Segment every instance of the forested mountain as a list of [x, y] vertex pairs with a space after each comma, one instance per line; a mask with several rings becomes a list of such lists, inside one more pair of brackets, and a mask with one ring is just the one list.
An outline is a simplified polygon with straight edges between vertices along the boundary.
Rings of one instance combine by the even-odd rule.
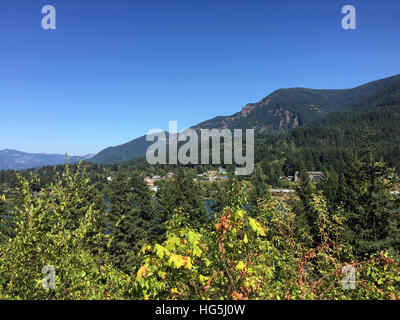
[[90, 161], [96, 163], [106, 164], [110, 164], [130, 160], [141, 157], [145, 155], [147, 149], [153, 142], [146, 142], [146, 136], [142, 136], [127, 143], [118, 146], [110, 147], [103, 150], [93, 157]]
[[391, 167], [400, 168], [400, 160], [398, 156], [400, 149], [400, 81], [397, 76], [397, 82], [384, 90], [378, 95], [372, 96], [363, 103], [348, 109], [331, 113], [326, 117], [319, 119], [304, 127], [293, 129], [287, 132], [283, 132], [277, 135], [264, 135], [257, 138], [255, 152], [256, 162], [261, 162], [265, 171], [272, 177], [291, 174], [299, 168], [300, 163], [304, 163], [309, 170], [319, 170], [332, 166], [337, 170], [343, 168], [348, 161], [351, 154], [362, 156], [363, 149], [367, 144], [376, 160], [382, 159]]
[[[65, 163], [65, 155], [59, 154], [28, 153], [15, 150], [6, 149], [4, 150], [0, 150], [0, 170], [6, 170], [10, 169], [15, 170], [22, 170], [32, 168], [36, 168], [49, 165], [54, 165], [61, 164]], [[77, 162], [81, 160], [89, 160], [93, 155], [89, 154], [84, 156], [73, 156], [69, 158], [71, 163]]]
[[280, 89], [274, 92], [257, 103], [248, 104], [240, 111], [231, 116], [221, 117], [221, 116], [201, 123], [195, 126], [195, 128], [239, 128], [244, 129], [253, 128], [259, 133], [270, 133], [293, 128], [304, 126], [333, 112], [348, 109], [361, 104], [370, 99], [379, 96], [388, 89], [400, 81], [400, 75], [378, 80], [352, 89], [332, 90], [320, 90], [301, 88]]
[[[279, 89], [256, 103], [247, 104], [241, 111], [230, 116], [221, 116], [199, 123], [191, 128], [197, 129], [226, 128], [232, 129], [237, 128], [243, 129], [254, 128], [257, 134], [270, 134], [286, 132], [291, 129], [313, 126], [314, 129], [329, 124], [330, 128], [341, 128], [347, 124], [359, 121], [362, 113], [367, 117], [369, 113], [375, 114], [374, 121], [375, 125], [380, 126], [381, 121], [386, 121], [390, 116], [391, 109], [386, 111], [386, 118], [378, 116], [381, 112], [382, 104], [393, 103], [398, 97], [400, 82], [400, 74], [391, 77], [371, 82], [355, 88], [335, 90], [319, 90], [303, 88]], [[107, 148], [94, 157], [91, 161], [103, 164], [109, 164], [139, 158], [145, 155], [146, 149], [153, 142], [145, 142], [145, 135], [128, 143], [115, 147]], [[389, 131], [384, 131], [379, 134], [379, 139], [383, 137]], [[393, 101], [389, 101], [389, 95]], [[330, 133], [336, 135], [335, 131]], [[351, 132], [348, 141], [352, 135]]]

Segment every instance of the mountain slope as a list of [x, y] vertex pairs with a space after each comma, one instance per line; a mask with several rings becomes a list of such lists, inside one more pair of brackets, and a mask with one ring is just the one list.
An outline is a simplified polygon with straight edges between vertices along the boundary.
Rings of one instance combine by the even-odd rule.
[[[240, 111], [230, 116], [221, 116], [199, 123], [191, 128], [196, 129], [210, 129], [214, 128], [245, 129], [253, 128], [259, 134], [282, 132], [299, 127], [307, 126], [338, 112], [352, 111], [367, 106], [377, 107], [381, 98], [387, 96], [388, 92], [395, 91], [400, 84], [400, 75], [375, 81], [350, 89], [329, 90], [300, 88], [280, 89], [265, 97], [260, 102], [248, 104]], [[122, 145], [108, 148], [95, 156], [91, 161], [96, 163], [109, 164], [139, 158], [145, 155], [147, 149], [153, 142], [145, 142], [145, 135]]]
[[147, 149], [153, 142], [146, 142], [146, 136], [142, 136], [127, 143], [117, 146], [107, 148], [103, 150], [93, 157], [90, 161], [91, 162], [105, 164], [110, 164], [118, 162], [121, 162], [141, 157], [145, 155]]
[[378, 96], [388, 88], [400, 82], [400, 75], [374, 81], [358, 87], [350, 89], [330, 90], [319, 90], [303, 88], [280, 89], [274, 92], [257, 103], [247, 104], [241, 111], [229, 116], [220, 116], [203, 122], [193, 127], [196, 128], [216, 128], [220, 129], [225, 128], [238, 128], [243, 129], [254, 128], [257, 133], [270, 133], [293, 128], [304, 126], [333, 112], [351, 108], [361, 104], [371, 98]]
[[331, 166], [337, 170], [341, 171], [350, 160], [352, 153], [362, 157], [368, 153], [377, 161], [384, 160], [390, 167], [400, 169], [400, 160], [398, 156], [400, 152], [400, 81], [398, 83], [382, 91], [380, 95], [372, 97], [363, 103], [352, 108], [335, 112], [306, 126], [297, 128], [275, 135], [263, 135], [256, 138], [255, 162], [263, 164], [263, 168], [270, 177], [275, 177], [274, 183], [278, 183], [277, 177], [284, 175], [293, 175], [303, 163], [310, 170], [320, 170]]
[[[28, 153], [23, 152], [16, 150], [4, 149], [6, 150], [0, 150], [0, 170], [22, 170], [32, 168], [36, 168], [49, 165], [54, 165], [61, 164], [65, 163], [65, 155], [57, 154], [50, 154]], [[88, 160], [94, 155], [87, 155], [82, 157], [76, 156], [69, 157], [69, 162], [73, 163], [77, 162], [81, 160]]]

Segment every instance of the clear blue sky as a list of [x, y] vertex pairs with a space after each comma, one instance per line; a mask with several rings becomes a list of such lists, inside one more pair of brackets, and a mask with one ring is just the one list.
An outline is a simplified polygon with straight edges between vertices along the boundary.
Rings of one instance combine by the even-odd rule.
[[[144, 0], [140, 1], [58, 0], [0, 0], [0, 149], [10, 148], [31, 152], [82, 154], [98, 152], [106, 147], [127, 142], [154, 128], [168, 129], [168, 120], [178, 120], [179, 130], [218, 115], [228, 115], [238, 111], [247, 103], [257, 101], [278, 88], [298, 86], [316, 88], [345, 88], [400, 73], [400, 0], [328, 0], [259, 1], [245, 0]], [[57, 11], [57, 30], [46, 31], [41, 28], [41, 7], [47, 4], [54, 5]], [[353, 4], [357, 11], [357, 30], [342, 30], [341, 25], [341, 7], [347, 4]]]

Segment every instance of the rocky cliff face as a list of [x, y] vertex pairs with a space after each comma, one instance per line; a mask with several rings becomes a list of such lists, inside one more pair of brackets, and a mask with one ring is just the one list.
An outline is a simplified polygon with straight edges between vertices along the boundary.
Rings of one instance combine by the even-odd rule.
[[301, 115], [291, 108], [289, 108], [275, 100], [271, 98], [267, 98], [257, 103], [250, 103], [243, 107], [241, 111], [230, 116], [222, 117], [218, 117], [201, 123], [193, 127], [196, 129], [209, 129], [213, 128], [222, 129], [228, 128], [232, 129], [236, 128], [247, 129], [255, 129], [256, 132], [260, 133], [277, 131], [290, 129], [302, 126], [304, 122]]

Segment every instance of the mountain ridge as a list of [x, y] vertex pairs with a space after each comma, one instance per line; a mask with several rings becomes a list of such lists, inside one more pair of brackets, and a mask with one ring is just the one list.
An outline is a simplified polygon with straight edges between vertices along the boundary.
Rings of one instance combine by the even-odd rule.
[[355, 106], [368, 98], [377, 94], [386, 88], [400, 81], [400, 76], [399, 74], [386, 78], [369, 82], [365, 84], [349, 89], [312, 89], [300, 87], [281, 89], [276, 90], [258, 102], [246, 104], [240, 111], [228, 116], [219, 116], [202, 122], [192, 128], [201, 128], [206, 129], [214, 128], [221, 129], [228, 128], [232, 129], [235, 128], [242, 129], [251, 128], [255, 129], [257, 133], [270, 133], [294, 128], [306, 125], [332, 112], [343, 110]]
[[[34, 168], [38, 168], [43, 166], [52, 165], [56, 165], [65, 163], [65, 155], [59, 154], [35, 153], [29, 153], [13, 149], [5, 149], [0, 151], [0, 170], [22, 170]], [[92, 154], [88, 154], [83, 156], [69, 156], [69, 163], [75, 163], [81, 160], [86, 161], [91, 159], [94, 155]]]
[[[202, 129], [222, 129], [226, 128], [233, 129], [255, 129], [256, 134], [270, 134], [288, 131], [292, 129], [314, 125], [323, 125], [324, 119], [328, 119], [344, 112], [352, 113], [358, 109], [370, 105], [373, 109], [382, 104], [381, 97], [386, 97], [391, 92], [400, 95], [400, 73], [389, 77], [377, 80], [349, 89], [311, 89], [302, 87], [282, 88], [274, 91], [257, 102], [247, 104], [239, 111], [229, 116], [218, 116], [199, 123], [190, 128], [197, 130]], [[147, 149], [153, 142], [145, 140], [147, 136], [143, 135], [126, 143], [106, 148], [95, 155], [91, 154], [84, 156], [72, 156], [68, 159], [72, 164], [81, 160], [102, 164], [110, 164], [123, 162], [143, 157]], [[8, 169], [21, 170], [49, 165], [63, 164], [65, 160], [65, 154], [28, 153], [11, 149], [0, 150], [0, 170]]]
[[[393, 87], [400, 84], [400, 73], [389, 77], [373, 81], [348, 89], [312, 89], [300, 87], [290, 88], [284, 88], [276, 90], [256, 103], [248, 103], [240, 111], [228, 116], [218, 116], [190, 127], [195, 130], [204, 129], [222, 129], [226, 128], [233, 129], [255, 129], [256, 134], [262, 134], [275, 133], [309, 125], [317, 120], [334, 113], [356, 108]], [[153, 142], [145, 142], [145, 135], [121, 145], [107, 148], [99, 152], [90, 162], [104, 164], [111, 164], [139, 158], [145, 155], [147, 149]]]

